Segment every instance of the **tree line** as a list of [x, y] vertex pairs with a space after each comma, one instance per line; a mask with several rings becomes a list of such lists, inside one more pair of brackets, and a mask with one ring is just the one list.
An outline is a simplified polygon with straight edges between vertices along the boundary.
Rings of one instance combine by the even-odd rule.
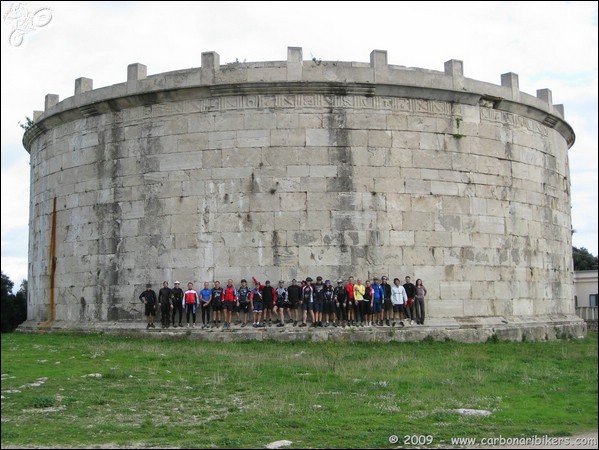
[[586, 270], [598, 270], [598, 257], [591, 254], [586, 248], [582, 247], [579, 249], [573, 246], [573, 255], [574, 269], [575, 271]]
[[1, 333], [12, 331], [20, 324], [26, 320], [27, 316], [27, 280], [23, 280], [19, 289], [15, 296], [12, 292], [14, 284], [7, 275], [1, 272]]

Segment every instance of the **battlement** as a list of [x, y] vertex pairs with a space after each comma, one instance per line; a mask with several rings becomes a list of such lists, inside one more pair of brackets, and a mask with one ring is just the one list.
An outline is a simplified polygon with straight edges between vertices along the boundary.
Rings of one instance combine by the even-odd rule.
[[304, 60], [302, 47], [288, 47], [286, 61], [257, 62], [237, 62], [221, 65], [219, 53], [203, 52], [201, 58], [201, 67], [157, 74], [148, 76], [146, 66], [138, 63], [130, 64], [127, 69], [127, 81], [93, 90], [93, 79], [79, 78], [75, 80], [74, 96], [61, 101], [56, 94], [46, 94], [44, 111], [33, 111], [34, 125], [24, 134], [23, 145], [29, 150], [32, 141], [46, 130], [66, 121], [153, 103], [157, 98], [162, 102], [211, 98], [234, 94], [241, 95], [272, 93], [320, 93], [324, 94], [382, 96], [425, 99], [484, 106], [530, 118], [558, 131], [571, 147], [576, 139], [572, 128], [565, 122], [563, 105], [553, 105], [551, 89], [539, 89], [534, 96], [519, 91], [518, 74], [506, 73], [501, 75], [501, 86], [464, 77], [464, 63], [459, 60], [450, 60], [444, 63], [444, 72], [388, 64], [387, 50], [372, 50], [369, 63], [336, 61]]

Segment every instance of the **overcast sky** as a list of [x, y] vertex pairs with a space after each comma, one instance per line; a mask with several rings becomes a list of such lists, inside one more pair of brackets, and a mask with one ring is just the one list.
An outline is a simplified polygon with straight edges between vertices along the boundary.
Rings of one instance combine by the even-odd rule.
[[[34, 110], [43, 110], [45, 94], [58, 94], [61, 101], [73, 95], [75, 78], [93, 78], [93, 87], [98, 88], [126, 81], [127, 64], [145, 63], [149, 75], [201, 66], [201, 52], [214, 51], [220, 54], [220, 63], [286, 60], [288, 46], [302, 47], [304, 60], [312, 59], [368, 62], [372, 49], [387, 50], [389, 64], [443, 71], [445, 60], [463, 60], [465, 77], [498, 84], [502, 73], [518, 73], [520, 90], [535, 96], [537, 90], [546, 88], [552, 91], [554, 104], [564, 104], [566, 119], [576, 132], [576, 142], [569, 152], [572, 183], [572, 201], [573, 245], [586, 248], [594, 255], [598, 254], [597, 77], [597, 2], [339, 2], [191, 2], [23, 2], [19, 14], [14, 14], [16, 2], [2, 2], [1, 82], [1, 269], [18, 286], [27, 273], [29, 194], [29, 155], [21, 145], [23, 130], [19, 127]], [[24, 23], [25, 11], [33, 13], [46, 7], [32, 21]], [[24, 30], [22, 41], [13, 33], [17, 23]]]

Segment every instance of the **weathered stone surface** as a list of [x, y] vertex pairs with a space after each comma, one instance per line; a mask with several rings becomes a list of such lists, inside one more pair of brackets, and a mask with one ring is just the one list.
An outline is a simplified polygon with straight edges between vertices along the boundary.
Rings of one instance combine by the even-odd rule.
[[[423, 278], [427, 290], [427, 315], [430, 319], [473, 317], [546, 317], [573, 313], [568, 149], [575, 138], [560, 109], [551, 104], [551, 93], [541, 89], [539, 98], [519, 92], [516, 74], [504, 74], [501, 87], [465, 78], [461, 61], [448, 61], [443, 72], [388, 66], [385, 51], [374, 51], [370, 63], [318, 63], [302, 60], [302, 49], [289, 48], [287, 62], [221, 65], [215, 52], [202, 53], [202, 68], [147, 76], [145, 65], [130, 65], [126, 82], [94, 91], [91, 80], [77, 79], [75, 96], [59, 102], [58, 96], [48, 94], [44, 111], [25, 134], [24, 143], [31, 156], [29, 316], [33, 323], [55, 320], [81, 322], [140, 319], [142, 312], [137, 298], [145, 283], [177, 278], [197, 283], [215, 279], [315, 277], [379, 276]], [[478, 340], [495, 332], [515, 339], [551, 336], [542, 326], [523, 326], [480, 332], [457, 328], [460, 340]], [[400, 330], [387, 334], [361, 333], [358, 339], [421, 339], [427, 335]], [[326, 333], [304, 335], [285, 333], [272, 336], [316, 340], [335, 338]], [[446, 330], [430, 330], [434, 338], [447, 338]]]

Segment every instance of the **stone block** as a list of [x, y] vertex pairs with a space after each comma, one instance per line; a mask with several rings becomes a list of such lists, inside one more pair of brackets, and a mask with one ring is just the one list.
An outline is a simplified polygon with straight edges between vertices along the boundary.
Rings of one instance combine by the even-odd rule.
[[236, 145], [240, 147], [266, 147], [270, 145], [270, 130], [260, 129], [253, 130], [239, 130], [237, 133], [237, 138]]
[[315, 147], [326, 147], [330, 145], [337, 145], [334, 134], [332, 134], [329, 130], [323, 129], [306, 129], [305, 132], [306, 142], [306, 146]]
[[428, 313], [429, 317], [433, 318], [444, 317], [461, 317], [465, 315], [464, 310], [464, 301], [459, 299], [457, 300], [443, 300], [434, 301], [428, 309]]
[[309, 176], [314, 177], [337, 177], [337, 166], [331, 165], [310, 165], [310, 172]]
[[259, 113], [252, 111], [244, 115], [244, 127], [238, 127], [237, 129], [241, 131], [244, 130], [259, 130], [263, 131], [277, 128], [277, 115], [273, 112], [263, 112]]
[[280, 111], [276, 113], [276, 127], [279, 129], [294, 130], [299, 129], [299, 114], [294, 112], [288, 111]]
[[349, 254], [341, 251], [341, 249], [335, 247], [315, 246], [306, 247], [300, 246], [299, 249], [299, 259], [300, 265], [309, 266], [327, 266], [346, 265], [350, 264], [350, 259]]
[[280, 201], [280, 211], [303, 211], [307, 209], [307, 193], [300, 192], [298, 193], [282, 193], [278, 194]]

